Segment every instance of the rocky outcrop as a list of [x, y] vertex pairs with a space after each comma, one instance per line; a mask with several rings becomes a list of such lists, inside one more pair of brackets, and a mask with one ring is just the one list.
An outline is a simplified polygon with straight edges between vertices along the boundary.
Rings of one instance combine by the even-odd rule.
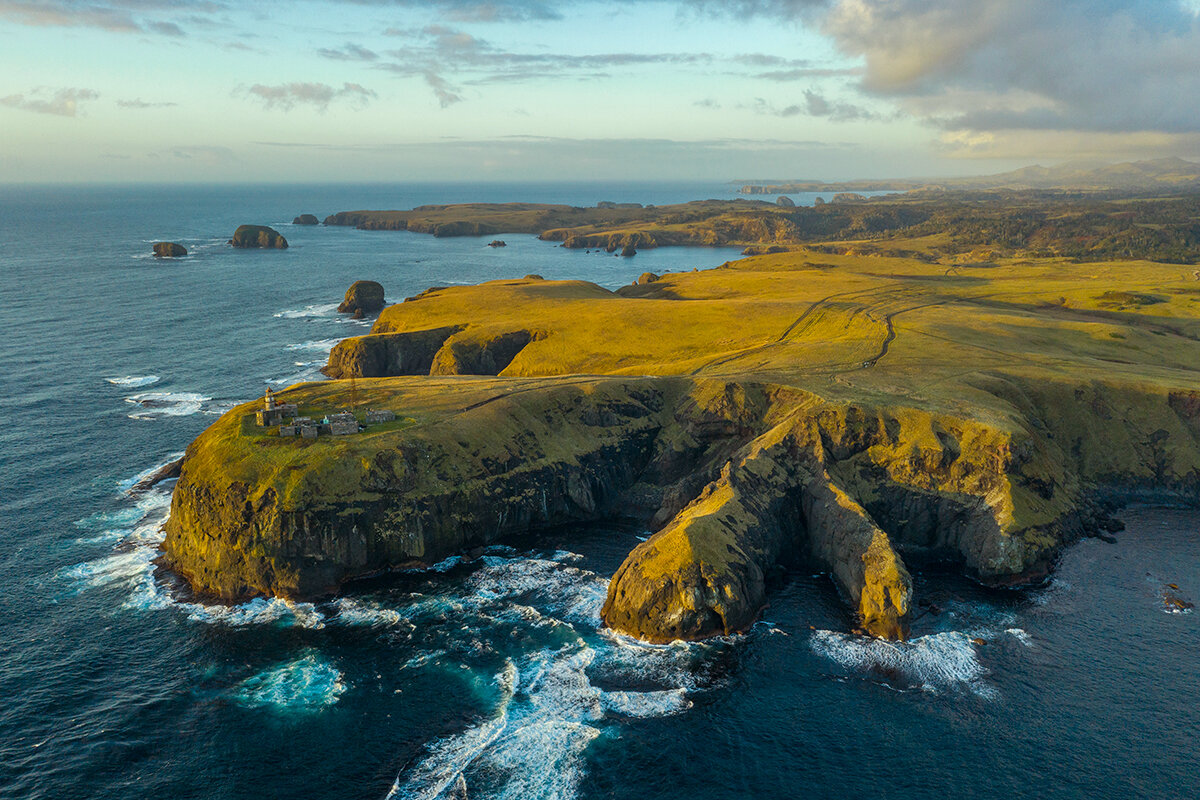
[[373, 281], [361, 280], [353, 283], [348, 289], [342, 302], [336, 310], [341, 313], [363, 314], [377, 312], [385, 306], [384, 288], [380, 283]]
[[320, 224], [320, 220], [315, 215], [309, 214], [301, 214], [293, 219], [292, 225], [313, 226]]
[[436, 356], [446, 340], [461, 330], [463, 326], [449, 326], [413, 332], [378, 334], [349, 338], [340, 342], [332, 349], [327, 366], [321, 371], [331, 378], [378, 377], [413, 375], [429, 375]]
[[497, 239], [488, 243], [488, 247], [497, 248], [502, 248], [507, 246], [506, 242], [502, 240]]
[[776, 199], [776, 204], [781, 207], [791, 208], [795, 207], [795, 202], [789, 197], [785, 195], [781, 195]]
[[288, 247], [287, 240], [275, 230], [267, 226], [251, 225], [242, 225], [237, 228], [229, 244], [237, 248], [251, 248], [284, 249]]
[[373, 334], [343, 340], [334, 347], [323, 373], [334, 378], [418, 375], [499, 375], [528, 344], [543, 337], [541, 333], [523, 330], [498, 332], [484, 330], [470, 330], [461, 325], [410, 332]]
[[154, 255], [158, 257], [173, 258], [186, 256], [188, 252], [186, 248], [178, 243], [170, 242], [158, 242], [153, 245]]
[[429, 371], [430, 375], [499, 375], [526, 345], [543, 337], [539, 333], [521, 330], [501, 333], [465, 333], [451, 337], [435, 355]]

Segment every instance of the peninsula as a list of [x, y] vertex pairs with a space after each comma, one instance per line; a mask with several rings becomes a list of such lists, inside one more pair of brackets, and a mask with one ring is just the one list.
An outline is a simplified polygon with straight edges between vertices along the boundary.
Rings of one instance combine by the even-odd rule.
[[[748, 202], [698, 205], [690, 221], [662, 209], [521, 207], [522, 227], [496, 221], [498, 206], [448, 207], [335, 215], [335, 224], [403, 228], [480, 235], [534, 230], [555, 241], [703, 242], [706, 230], [774, 252], [707, 270], [652, 276], [614, 292], [584, 281], [507, 280], [432, 290], [384, 309], [370, 333], [337, 344], [325, 369], [334, 381], [296, 385], [279, 395], [307, 415], [356, 406], [394, 412], [396, 419], [354, 435], [301, 440], [255, 426], [253, 403], [230, 410], [187, 449], [163, 545], [169, 563], [199, 591], [231, 600], [265, 594], [304, 599], [334, 592], [351, 579], [437, 560], [535, 529], [619, 516], [639, 519], [654, 535], [633, 550], [612, 579], [603, 615], [609, 627], [649, 641], [691, 639], [746, 630], [769, 601], [772, 573], [801, 563], [828, 572], [860, 626], [873, 635], [902, 639], [917, 602], [910, 570], [946, 563], [987, 584], [1011, 585], [1040, 580], [1072, 540], [1119, 528], [1110, 511], [1131, 497], [1197, 502], [1200, 492], [1200, 272], [1179, 262], [1195, 260], [1193, 198], [1081, 200], [1032, 195], [980, 208], [971, 198], [859, 203], [847, 214]], [[1025, 228], [994, 229], [988, 221], [1024, 207]], [[1092, 236], [1052, 236], [1033, 223], [1054, 206], [1050, 231], [1092, 231]], [[801, 221], [851, 220], [820, 239]], [[1139, 235], [1140, 214], [1160, 213], [1163, 226]], [[872, 231], [860, 226], [867, 210], [892, 223]]]

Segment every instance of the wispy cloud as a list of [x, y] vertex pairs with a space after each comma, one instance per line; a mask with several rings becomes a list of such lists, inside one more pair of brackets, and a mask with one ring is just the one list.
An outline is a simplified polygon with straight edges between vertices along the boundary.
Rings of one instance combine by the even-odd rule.
[[659, 65], [704, 65], [712, 63], [714, 57], [707, 53], [649, 53], [621, 52], [590, 54], [512, 51], [496, 45], [490, 41], [455, 28], [442, 25], [433, 25], [420, 29], [387, 29], [386, 35], [409, 39], [408, 46], [403, 49], [388, 51], [377, 66], [398, 75], [419, 77], [426, 81], [443, 109], [464, 99], [457, 85], [481, 86], [489, 84], [568, 79], [595, 79], [609, 76], [614, 70]]
[[184, 161], [196, 161], [206, 164], [217, 166], [229, 165], [237, 162], [238, 158], [230, 148], [221, 146], [197, 145], [177, 145], [165, 151], [147, 154], [152, 158], [166, 158]]
[[317, 50], [318, 54], [325, 58], [342, 61], [359, 61], [368, 62], [378, 60], [379, 54], [363, 46], [352, 43], [347, 43], [337, 48], [322, 48]]
[[240, 87], [234, 94], [243, 94], [261, 102], [264, 108], [290, 111], [298, 105], [310, 105], [323, 113], [333, 101], [343, 100], [360, 107], [365, 105], [377, 97], [376, 93], [356, 83], [344, 83], [340, 89], [323, 83], [293, 82], [279, 85], [255, 84], [247, 88]]
[[0, 99], [0, 105], [29, 112], [69, 117], [77, 117], [81, 109], [81, 103], [97, 99], [99, 95], [95, 90], [80, 88], [62, 88], [54, 90], [43, 87], [39, 87], [27, 93], [10, 95]]
[[174, 20], [182, 13], [205, 14], [225, 9], [225, 3], [214, 0], [0, 0], [0, 19], [31, 26], [70, 27], [84, 27], [120, 33], [147, 33], [170, 36], [183, 36], [184, 31]]
[[121, 108], [139, 110], [156, 108], [177, 107], [178, 103], [169, 101], [153, 102], [144, 101], [140, 98], [130, 100], [120, 99], [116, 101], [116, 105]]
[[442, 108], [446, 108], [454, 104], [462, 101], [462, 96], [444, 78], [432, 71], [426, 71], [423, 75], [425, 81], [430, 86], [438, 100]]

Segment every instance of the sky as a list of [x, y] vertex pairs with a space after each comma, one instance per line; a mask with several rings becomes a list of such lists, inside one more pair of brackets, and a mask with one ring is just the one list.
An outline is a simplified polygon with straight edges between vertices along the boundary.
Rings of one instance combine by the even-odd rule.
[[1200, 159], [1200, 0], [627, 0], [603, 3], [537, 0], [0, 0], [0, 182], [195, 182], [848, 179], [986, 174], [1035, 163], [1177, 157]]

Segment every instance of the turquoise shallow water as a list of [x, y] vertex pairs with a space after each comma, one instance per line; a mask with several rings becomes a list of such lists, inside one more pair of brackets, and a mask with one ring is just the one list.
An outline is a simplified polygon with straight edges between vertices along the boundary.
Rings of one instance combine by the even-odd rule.
[[[1166, 613], [1160, 589], [1171, 581], [1194, 601], [1200, 593], [1200, 515], [1179, 510], [1132, 510], [1117, 545], [1088, 540], [1069, 552], [1047, 588], [994, 594], [947, 575], [921, 575], [922, 590], [946, 611], [919, 619], [913, 642], [897, 646], [848, 636], [846, 614], [825, 578], [794, 573], [777, 588], [763, 622], [745, 636], [701, 644], [651, 648], [600, 631], [597, 615], [608, 577], [645, 532], [622, 524], [572, 529], [363, 585], [337, 601], [312, 605], [260, 600], [232, 607], [199, 604], [153, 563], [170, 487], [134, 499], [124, 491], [138, 474], [172, 457], [225, 409], [272, 386], [313, 378], [334, 340], [366, 329], [332, 311], [348, 283], [361, 277], [381, 280], [394, 300], [435, 285], [536, 273], [621, 285], [641, 272], [712, 266], [735, 256], [731, 250], [647, 250], [631, 260], [572, 252], [519, 235], [498, 251], [477, 239], [438, 240], [414, 234], [290, 227], [295, 214], [469, 200], [668, 202], [729, 194], [722, 186], [505, 186], [6, 188], [0, 196], [0, 364], [0, 797], [436, 798], [466, 789], [471, 798], [992, 797], [1200, 797], [1199, 617]], [[221, 244], [242, 221], [277, 225], [293, 244], [286, 252], [234, 252]], [[177, 263], [145, 256], [155, 239], [181, 240], [195, 254]]]

